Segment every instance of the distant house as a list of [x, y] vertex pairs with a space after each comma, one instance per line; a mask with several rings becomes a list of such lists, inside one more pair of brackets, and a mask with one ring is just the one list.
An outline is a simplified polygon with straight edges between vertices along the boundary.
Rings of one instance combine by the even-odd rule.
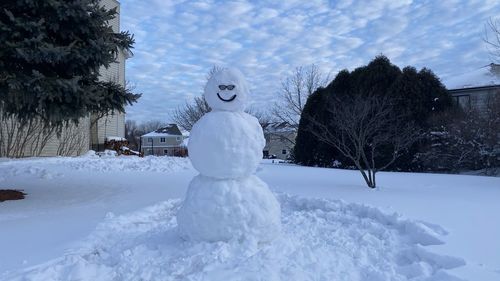
[[154, 131], [141, 136], [141, 145], [140, 152], [142, 152], [144, 156], [150, 155], [161, 156], [187, 156], [187, 146], [186, 139], [181, 132], [176, 124], [169, 124], [168, 126], [158, 129]]
[[297, 130], [290, 125], [286, 122], [274, 122], [263, 125], [264, 135], [266, 140], [266, 144], [263, 151], [263, 157], [268, 158], [289, 159], [291, 155], [295, 141], [296, 135]]
[[473, 108], [483, 112], [486, 105], [488, 98], [494, 95], [500, 95], [500, 65], [492, 63], [488, 65], [467, 73], [453, 77], [445, 81], [445, 84], [455, 103], [465, 108]]

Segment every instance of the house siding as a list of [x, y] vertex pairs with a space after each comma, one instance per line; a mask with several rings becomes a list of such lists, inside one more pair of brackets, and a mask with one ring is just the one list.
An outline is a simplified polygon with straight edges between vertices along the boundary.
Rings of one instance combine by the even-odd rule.
[[466, 109], [472, 108], [477, 110], [480, 112], [485, 112], [486, 108], [488, 97], [496, 94], [500, 94], [500, 85], [498, 86], [485, 87], [477, 88], [469, 88], [450, 90], [449, 92], [452, 97], [456, 103]]
[[63, 129], [60, 137], [57, 137], [57, 134], [52, 135], [49, 141], [42, 151], [41, 156], [53, 156], [57, 155], [64, 156], [78, 156], [83, 154], [88, 151], [90, 143], [89, 133], [90, 119], [91, 118], [87, 117], [79, 120], [79, 124], [71, 124]]
[[[186, 149], [182, 145], [183, 139], [183, 135], [177, 136], [141, 136], [141, 152], [145, 155], [157, 155], [159, 156], [168, 155], [172, 156], [179, 152], [182, 149]], [[165, 138], [165, 142], [161, 142], [161, 138]], [[152, 142], [147, 141], [151, 138]], [[167, 153], [164, 152], [165, 149], [167, 149]]]
[[[293, 145], [292, 141], [295, 140], [296, 135], [295, 132], [277, 132], [273, 133], [265, 133], [266, 144], [263, 153], [267, 151], [268, 156], [276, 155], [276, 158], [285, 160], [289, 158], [293, 149]], [[282, 152], [285, 151], [285, 153]]]
[[[2, 119], [0, 126], [1, 131], [0, 136], [0, 144], [2, 148], [0, 155], [4, 156], [17, 157], [42, 156], [53, 156], [57, 155], [68, 156], [75, 156], [80, 155], [88, 151], [89, 143], [88, 129], [89, 125], [89, 117], [80, 119], [78, 125], [71, 123], [67, 126], [63, 127], [59, 136], [54, 130], [48, 132], [42, 131], [41, 126], [34, 128], [36, 129], [19, 128], [19, 123]], [[14, 151], [7, 151], [7, 134], [12, 133], [18, 137], [13, 141], [22, 145], [22, 149], [14, 155]], [[29, 133], [16, 134], [29, 130]], [[41, 145], [44, 141], [46, 145]]]
[[[125, 137], [125, 114], [117, 111], [112, 111], [95, 122], [95, 115], [94, 118], [94, 126], [88, 130], [91, 132], [91, 139], [90, 141], [92, 149], [97, 150], [103, 150], [106, 137], [116, 136], [117, 137]], [[120, 50], [117, 55], [116, 62], [111, 63], [108, 68], [102, 67], [100, 69], [100, 81], [108, 81], [117, 83], [125, 87], [125, 64], [126, 58], [124, 53]], [[102, 5], [109, 9], [117, 7], [118, 16], [110, 21], [114, 32], [120, 32], [120, 6], [118, 1], [112, 0], [102, 0]]]

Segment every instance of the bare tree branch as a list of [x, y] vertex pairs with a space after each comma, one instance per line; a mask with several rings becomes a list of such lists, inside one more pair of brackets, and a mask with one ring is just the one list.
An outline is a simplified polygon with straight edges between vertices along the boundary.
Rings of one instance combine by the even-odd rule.
[[[307, 99], [317, 88], [326, 86], [329, 80], [329, 75], [324, 75], [315, 64], [308, 67], [297, 67], [292, 75], [283, 80], [280, 92], [280, 100], [273, 105], [272, 114], [273, 118], [281, 122], [285, 122], [291, 126], [296, 132], [298, 129], [298, 124], [305, 104]], [[287, 140], [291, 143], [295, 145], [295, 138]]]
[[[417, 140], [419, 133], [413, 124], [402, 121], [404, 116], [396, 114], [392, 106], [392, 101], [386, 97], [379, 97], [371, 95], [365, 96], [359, 94], [348, 97], [331, 97], [326, 110], [328, 118], [326, 123], [312, 116], [305, 116], [309, 124], [307, 130], [321, 141], [336, 149], [347, 158], [351, 160], [362, 175], [368, 186], [372, 188], [376, 188], [376, 173], [385, 169], [389, 166], [410, 146]], [[390, 147], [390, 155], [381, 155], [381, 149]]]
[[485, 28], [484, 37], [483, 41], [484, 40], [490, 48], [489, 49], [490, 53], [493, 57], [493, 60], [496, 60], [496, 62], [500, 62], [500, 19], [494, 19], [490, 18], [486, 24]]

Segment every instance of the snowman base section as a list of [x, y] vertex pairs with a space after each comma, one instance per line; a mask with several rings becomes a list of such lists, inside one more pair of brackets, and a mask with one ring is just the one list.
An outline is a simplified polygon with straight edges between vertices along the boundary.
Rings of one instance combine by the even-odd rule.
[[195, 241], [205, 241], [212, 242], [221, 241], [253, 239], [259, 242], [268, 242], [274, 239], [281, 231], [281, 210], [278, 202], [265, 183], [254, 175], [239, 179], [219, 179], [198, 175], [190, 182], [185, 200], [177, 216], [179, 234], [185, 239]]

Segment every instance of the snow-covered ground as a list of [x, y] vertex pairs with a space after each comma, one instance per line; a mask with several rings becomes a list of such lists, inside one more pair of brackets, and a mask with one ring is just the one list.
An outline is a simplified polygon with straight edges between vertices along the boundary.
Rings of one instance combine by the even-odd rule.
[[378, 181], [382, 187], [376, 190], [367, 189], [357, 171], [301, 167], [292, 165], [262, 162], [257, 173], [277, 195], [282, 207], [283, 234], [272, 243], [257, 245], [253, 240], [212, 243], [194, 243], [180, 240], [176, 232], [176, 214], [189, 182], [196, 173], [188, 159], [164, 157], [80, 157], [76, 158], [47, 158], [14, 160], [0, 159], [0, 188], [22, 189], [29, 195], [25, 200], [0, 202], [0, 280], [287, 280], [500, 280], [500, 202], [500, 178], [492, 177], [432, 174], [380, 173]]

